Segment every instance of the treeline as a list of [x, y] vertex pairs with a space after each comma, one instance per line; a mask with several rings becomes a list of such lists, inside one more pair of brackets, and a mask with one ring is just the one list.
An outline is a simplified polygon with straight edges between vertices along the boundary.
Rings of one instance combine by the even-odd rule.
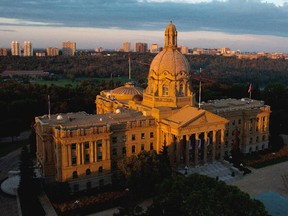
[[[44, 70], [64, 78], [72, 79], [82, 77], [93, 77], [128, 76], [128, 53], [112, 53], [109, 55], [104, 54], [95, 56], [84, 56], [66, 57], [62, 56], [54, 57], [16, 57], [10, 56], [4, 57], [0, 57], [0, 72], [7, 70]], [[261, 89], [271, 82], [281, 82], [288, 85], [288, 61], [283, 59], [271, 59], [266, 57], [255, 59], [239, 59], [236, 57], [231, 57], [202, 55], [198, 56], [190, 55], [186, 55], [191, 67], [192, 73], [198, 73], [200, 68], [202, 68], [202, 76], [211, 78], [222, 83], [242, 83], [249, 82], [257, 84]], [[156, 54], [146, 53], [130, 53], [132, 72], [132, 77], [138, 81], [143, 82], [148, 76], [149, 66]]]
[[262, 88], [268, 84], [272, 82], [281, 82], [288, 85], [288, 61], [283, 59], [271, 59], [267, 58], [249, 59], [239, 59], [236, 57], [212, 56], [204, 55], [199, 56], [187, 56], [188, 59], [193, 70], [199, 70], [199, 68], [203, 68], [202, 73], [203, 77], [208, 77], [216, 80], [222, 83], [243, 83], [247, 82], [256, 84]]
[[106, 81], [98, 82], [89, 80], [83, 81], [75, 87], [69, 86], [61, 87], [53, 85], [49, 86], [45, 85], [40, 85], [28, 83], [23, 83], [11, 80], [11, 81], [0, 82], [0, 128], [1, 126], [0, 136], [17, 136], [20, 131], [27, 129], [33, 124], [35, 116], [40, 116], [48, 113], [48, 95], [50, 95], [51, 114], [82, 111], [93, 114], [95, 113], [95, 101], [96, 97], [103, 89], [113, 89], [122, 83], [104, 82]]

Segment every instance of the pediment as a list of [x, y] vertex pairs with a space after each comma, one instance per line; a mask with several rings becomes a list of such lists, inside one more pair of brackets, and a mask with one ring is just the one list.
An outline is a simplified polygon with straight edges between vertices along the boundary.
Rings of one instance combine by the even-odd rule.
[[179, 128], [209, 124], [215, 124], [220, 123], [224, 124], [228, 122], [228, 120], [222, 117], [202, 109], [200, 109], [193, 107], [189, 106], [185, 106], [177, 112], [166, 119], [167, 121], [172, 123]]

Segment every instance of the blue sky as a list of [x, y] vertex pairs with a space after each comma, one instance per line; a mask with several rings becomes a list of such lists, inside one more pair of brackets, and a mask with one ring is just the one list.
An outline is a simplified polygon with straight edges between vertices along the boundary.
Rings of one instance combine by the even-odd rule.
[[120, 48], [123, 41], [157, 43], [161, 46], [164, 40], [164, 29], [171, 19], [178, 29], [178, 44], [187, 46], [191, 48], [196, 47], [212, 48], [217, 47], [228, 47], [245, 51], [278, 51], [288, 53], [288, 0], [226, 0], [219, 1], [199, 0], [104, 0], [6, 0], [1, 0], [0, 11], [0, 47], [9, 47], [11, 40], [18, 40], [21, 44], [25, 40], [30, 40], [34, 47], [42, 47], [55, 46], [61, 48], [61, 41], [76, 41], [78, 48], [95, 48], [101, 46], [105, 48]]

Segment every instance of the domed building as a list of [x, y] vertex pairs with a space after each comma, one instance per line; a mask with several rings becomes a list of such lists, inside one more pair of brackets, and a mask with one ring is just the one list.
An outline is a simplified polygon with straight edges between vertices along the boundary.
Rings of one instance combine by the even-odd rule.
[[192, 95], [192, 91], [191, 83], [189, 79], [191, 75], [190, 72], [190, 66], [187, 60], [177, 49], [177, 33], [176, 28], [172, 22], [166, 27], [165, 36], [165, 42], [164, 49], [160, 53], [156, 55], [151, 64], [148, 76], [148, 85], [143, 96], [143, 105], [151, 107], [169, 107], [178, 108], [182, 107], [186, 105], [193, 105]]
[[[264, 104], [264, 102], [245, 98], [240, 100], [232, 99], [208, 101], [202, 104], [201, 108], [195, 107], [196, 103], [192, 93], [190, 66], [186, 58], [177, 49], [177, 31], [175, 26], [171, 21], [165, 29], [165, 45], [163, 51], [156, 55], [150, 66], [148, 77], [148, 87], [144, 90], [129, 82], [121, 87], [111, 90], [102, 91], [95, 99], [97, 115], [90, 115], [84, 112], [49, 115], [40, 116], [35, 118], [35, 126], [37, 149], [37, 161], [44, 177], [51, 180], [70, 183], [72, 191], [84, 190], [111, 183], [112, 168], [111, 164], [121, 158], [137, 154], [141, 152], [155, 150], [158, 154], [165, 144], [168, 148], [169, 157], [173, 167], [186, 166], [192, 166], [208, 163], [217, 160], [223, 160], [224, 156], [229, 156], [234, 147], [239, 148], [244, 153], [262, 150], [268, 148], [270, 107]], [[61, 114], [61, 119], [57, 118]]]

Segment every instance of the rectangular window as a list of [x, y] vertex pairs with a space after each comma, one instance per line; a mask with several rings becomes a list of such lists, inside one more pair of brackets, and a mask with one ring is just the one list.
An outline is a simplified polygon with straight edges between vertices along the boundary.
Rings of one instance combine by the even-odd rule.
[[98, 162], [100, 160], [102, 160], [102, 152], [98, 152], [97, 157]]
[[102, 140], [97, 140], [97, 147], [102, 147]]
[[71, 144], [71, 161], [72, 165], [76, 165], [77, 163], [77, 157], [76, 144]]
[[152, 132], [150, 132], [150, 138], [154, 138], [154, 133]]
[[125, 136], [127, 135], [123, 135], [122, 137], [122, 141], [125, 142], [126, 142], [127, 137]]
[[135, 141], [136, 139], [136, 138], [135, 134], [132, 134], [132, 141]]
[[117, 137], [112, 137], [112, 142], [113, 144], [117, 143]]
[[141, 139], [145, 139], [145, 133], [141, 133]]
[[97, 142], [97, 158], [98, 162], [100, 160], [102, 160], [102, 140], [97, 140], [96, 144]]
[[116, 156], [117, 154], [117, 149], [115, 148], [113, 148], [112, 152], [113, 156]]
[[144, 151], [145, 149], [145, 145], [143, 144], [141, 144], [141, 151]]
[[126, 147], [123, 147], [122, 150], [122, 154], [125, 155], [126, 155]]
[[151, 142], [150, 145], [150, 150], [153, 150], [154, 149], [153, 144], [153, 142]]
[[132, 153], [135, 153], [136, 152], [136, 148], [135, 145], [132, 145]]
[[89, 153], [89, 142], [85, 142], [84, 145], [85, 159], [85, 161], [84, 159], [85, 163], [89, 163], [90, 162]]

